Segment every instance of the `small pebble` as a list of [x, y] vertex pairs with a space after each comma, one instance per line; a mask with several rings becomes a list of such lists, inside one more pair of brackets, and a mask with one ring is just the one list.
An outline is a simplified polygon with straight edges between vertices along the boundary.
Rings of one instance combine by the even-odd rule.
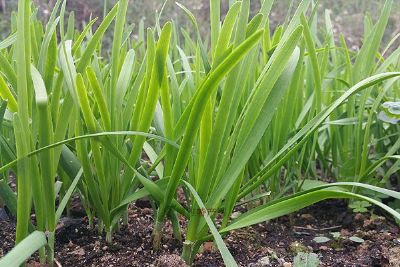
[[308, 220], [312, 220], [315, 218], [310, 214], [302, 214], [301, 217], [303, 219]]
[[321, 246], [320, 245], [319, 250], [323, 251], [327, 251], [329, 248], [326, 246]]
[[258, 264], [260, 264], [257, 266], [268, 266], [270, 264], [270, 260], [268, 256], [264, 256], [266, 257], [263, 257], [258, 260]]
[[231, 214], [231, 218], [234, 219], [238, 218], [241, 214], [241, 212], [234, 212]]
[[277, 260], [280, 265], [283, 265], [285, 262], [284, 258], [278, 258]]
[[354, 220], [357, 221], [362, 221], [366, 218], [365, 217], [363, 214], [359, 213], [358, 213], [354, 216]]

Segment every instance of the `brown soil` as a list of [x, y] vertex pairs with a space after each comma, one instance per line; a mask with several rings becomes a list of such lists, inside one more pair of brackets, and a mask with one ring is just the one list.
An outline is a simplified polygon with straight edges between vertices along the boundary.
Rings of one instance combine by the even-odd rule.
[[[399, 266], [400, 252], [399, 228], [387, 218], [383, 217], [359, 214], [354, 214], [348, 211], [345, 203], [341, 201], [326, 201], [303, 210], [291, 216], [286, 216], [276, 220], [233, 232], [224, 238], [229, 249], [239, 265], [252, 267], [259, 266], [289, 266], [297, 252], [304, 251], [316, 253], [321, 261], [321, 266]], [[157, 252], [152, 251], [151, 239], [153, 216], [153, 210], [142, 203], [136, 206], [132, 205], [129, 210], [129, 227], [124, 226], [115, 236], [111, 245], [106, 243], [103, 236], [99, 235], [96, 230], [88, 229], [86, 218], [80, 217], [69, 219], [65, 219], [57, 232], [56, 259], [63, 266], [185, 266], [179, 256], [181, 252], [181, 243], [173, 238], [171, 227], [167, 224], [165, 228], [166, 233], [161, 250]], [[0, 257], [12, 248], [15, 231], [15, 222], [2, 216], [0, 231]], [[224, 266], [220, 255], [211, 242], [205, 244], [203, 252], [197, 255], [194, 266]], [[313, 239], [317, 236], [331, 237], [331, 241], [317, 244]], [[353, 235], [364, 239], [364, 243], [358, 243], [348, 240]], [[340, 232], [342, 237], [336, 240], [330, 236], [330, 232]], [[263, 265], [259, 259], [269, 257], [270, 265]], [[31, 266], [38, 266], [32, 259]]]

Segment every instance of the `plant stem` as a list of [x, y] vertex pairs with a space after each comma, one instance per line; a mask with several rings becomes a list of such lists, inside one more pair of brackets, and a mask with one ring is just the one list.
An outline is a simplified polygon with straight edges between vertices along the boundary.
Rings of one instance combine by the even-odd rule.
[[123, 224], [127, 226], [129, 225], [129, 221], [128, 210], [126, 210], [123, 215]]
[[110, 228], [107, 232], [106, 230], [106, 242], [109, 244], [113, 243], [112, 242], [112, 232]]
[[89, 229], [93, 229], [94, 225], [93, 220], [93, 216], [88, 216], [88, 219]]
[[153, 235], [152, 233], [153, 243], [153, 249], [155, 250], [159, 250], [161, 244], [162, 228], [163, 222], [161, 222], [158, 220], [156, 220], [154, 226]]
[[39, 260], [40, 264], [44, 265], [46, 262], [46, 252], [45, 247], [43, 247], [39, 249]]
[[192, 261], [192, 256], [191, 258], [193, 246], [194, 243], [190, 241], [186, 240], [183, 245], [183, 249], [182, 254], [181, 256], [184, 261], [189, 265], [191, 265]]
[[104, 229], [104, 225], [103, 221], [99, 219], [98, 224], [98, 233], [101, 235], [103, 233]]
[[50, 267], [54, 266], [54, 252], [55, 236], [55, 232], [49, 232], [48, 235], [48, 252], [47, 256], [48, 264]]

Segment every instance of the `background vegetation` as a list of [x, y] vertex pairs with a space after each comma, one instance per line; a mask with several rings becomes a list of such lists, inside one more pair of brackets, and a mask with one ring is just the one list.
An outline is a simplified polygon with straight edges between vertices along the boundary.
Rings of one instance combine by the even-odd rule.
[[[327, 2], [319, 10], [312, 0], [279, 2], [271, 14], [272, 1], [234, 1], [211, 0], [209, 8], [206, 3], [185, 1], [184, 5], [168, 2], [119, 0], [117, 4], [105, 1], [87, 2], [61, 1], [36, 4], [41, 7], [31, 9], [31, 0], [18, 0], [18, 14], [11, 14], [4, 32], [11, 35], [0, 43], [0, 97], [5, 101], [0, 104], [0, 174], [0, 195], [12, 214], [17, 217], [16, 236], [17, 247], [0, 262], [1, 267], [27, 245], [34, 251], [38, 249], [41, 262], [53, 264], [56, 227], [73, 192], [78, 193], [92, 228], [96, 228], [109, 244], [122, 225], [128, 224], [128, 204], [149, 195], [154, 212], [153, 245], [156, 250], [161, 246], [165, 222], [171, 222], [175, 239], [183, 241], [182, 229], [186, 234], [181, 256], [190, 265], [204, 242], [214, 240], [227, 266], [237, 266], [222, 238], [227, 233], [288, 214], [325, 199], [336, 198], [350, 199], [351, 208], [363, 207], [361, 201], [375, 204], [400, 221], [400, 212], [392, 200], [399, 199], [400, 141], [399, 65], [400, 49], [396, 44], [399, 34], [395, 23], [398, 7], [398, 1], [386, 0], [384, 5], [375, 2], [351, 1], [354, 7], [379, 13], [352, 18], [356, 11], [349, 5]], [[346, 41], [340, 33], [350, 25], [363, 25], [359, 30]], [[247, 204], [247, 211], [235, 219], [231, 216], [236, 206]], [[9, 185], [9, 170], [17, 177], [17, 196]], [[175, 195], [182, 187], [186, 204]], [[30, 220], [33, 205], [35, 213], [35, 226]], [[2, 2], [4, 13], [13, 4]], [[188, 222], [183, 230], [179, 220]], [[30, 241], [33, 234], [37, 247]], [[198, 21], [190, 10], [198, 13]]]
[[[328, 9], [332, 10], [332, 17], [334, 29], [337, 38], [339, 33], [343, 33], [350, 47], [354, 49], [359, 47], [362, 43], [363, 29], [363, 22], [365, 11], [368, 10], [374, 19], [376, 19], [385, 2], [384, 0], [320, 0], [321, 10]], [[209, 0], [167, 0], [161, 20], [163, 22], [172, 19], [183, 23], [182, 27], [190, 25], [183, 12], [176, 6], [175, 2], [180, 2], [191, 10], [196, 17], [203, 33], [208, 32], [207, 25], [209, 25]], [[138, 24], [142, 19], [147, 27], [152, 27], [155, 23], [156, 11], [160, 11], [165, 0], [130, 0], [127, 13], [128, 15], [127, 19], [128, 23], [133, 23]], [[90, 16], [102, 19], [104, 11], [104, 2], [101, 0], [69, 0], [67, 10], [76, 12], [76, 22], [81, 22], [78, 28], [82, 28], [82, 22], [88, 21]], [[9, 17], [11, 12], [16, 10], [17, 4], [17, 0], [0, 0], [0, 18], [7, 18], [5, 19], [0, 19], [0, 36], [4, 37], [10, 32], [10, 22]], [[387, 28], [384, 37], [384, 43], [393, 38], [393, 34], [400, 31], [400, 1], [395, 1]], [[275, 3], [272, 11], [270, 15], [271, 24], [272, 28], [284, 22], [291, 0], [282, 0]], [[34, 0], [40, 11], [43, 19], [48, 17], [55, 1], [53, 0]], [[251, 10], [253, 15], [260, 9], [260, 0], [251, 1], [252, 5]], [[228, 8], [228, 1], [222, 1], [222, 13], [225, 14]], [[116, 3], [116, 0], [107, 0], [108, 9]], [[293, 6], [295, 8], [300, 1], [295, 0]], [[323, 24], [323, 15], [318, 21]]]

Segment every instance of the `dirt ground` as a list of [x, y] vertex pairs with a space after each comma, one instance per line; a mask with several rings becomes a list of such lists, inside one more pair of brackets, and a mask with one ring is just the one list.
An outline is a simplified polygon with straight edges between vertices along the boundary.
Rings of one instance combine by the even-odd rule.
[[[224, 238], [229, 249], [239, 265], [251, 267], [266, 266], [293, 266], [293, 260], [297, 253], [302, 252], [315, 253], [318, 257], [322, 266], [400, 266], [400, 232], [398, 227], [388, 218], [382, 216], [367, 214], [356, 214], [348, 210], [345, 201], [325, 201], [303, 210], [293, 215], [232, 232]], [[123, 226], [121, 231], [115, 234], [111, 245], [107, 244], [104, 237], [99, 235], [96, 230], [88, 228], [87, 220], [82, 212], [78, 210], [73, 210], [73, 218], [64, 218], [58, 228], [56, 236], [56, 260], [63, 266], [186, 266], [179, 256], [182, 248], [181, 243], [173, 238], [171, 226], [167, 223], [164, 229], [166, 234], [160, 251], [154, 252], [151, 245], [151, 236], [153, 224], [153, 210], [145, 202], [141, 201], [129, 208], [129, 227]], [[0, 218], [0, 256], [6, 253], [14, 246], [15, 222], [3, 214]], [[197, 255], [194, 266], [224, 266], [222, 259], [218, 251], [214, 248], [213, 243], [209, 242], [205, 244], [202, 252]], [[319, 236], [329, 237], [329, 241], [319, 244], [314, 238]], [[29, 266], [39, 266], [34, 257], [30, 262]], [[185, 222], [181, 221], [183, 228]]]

